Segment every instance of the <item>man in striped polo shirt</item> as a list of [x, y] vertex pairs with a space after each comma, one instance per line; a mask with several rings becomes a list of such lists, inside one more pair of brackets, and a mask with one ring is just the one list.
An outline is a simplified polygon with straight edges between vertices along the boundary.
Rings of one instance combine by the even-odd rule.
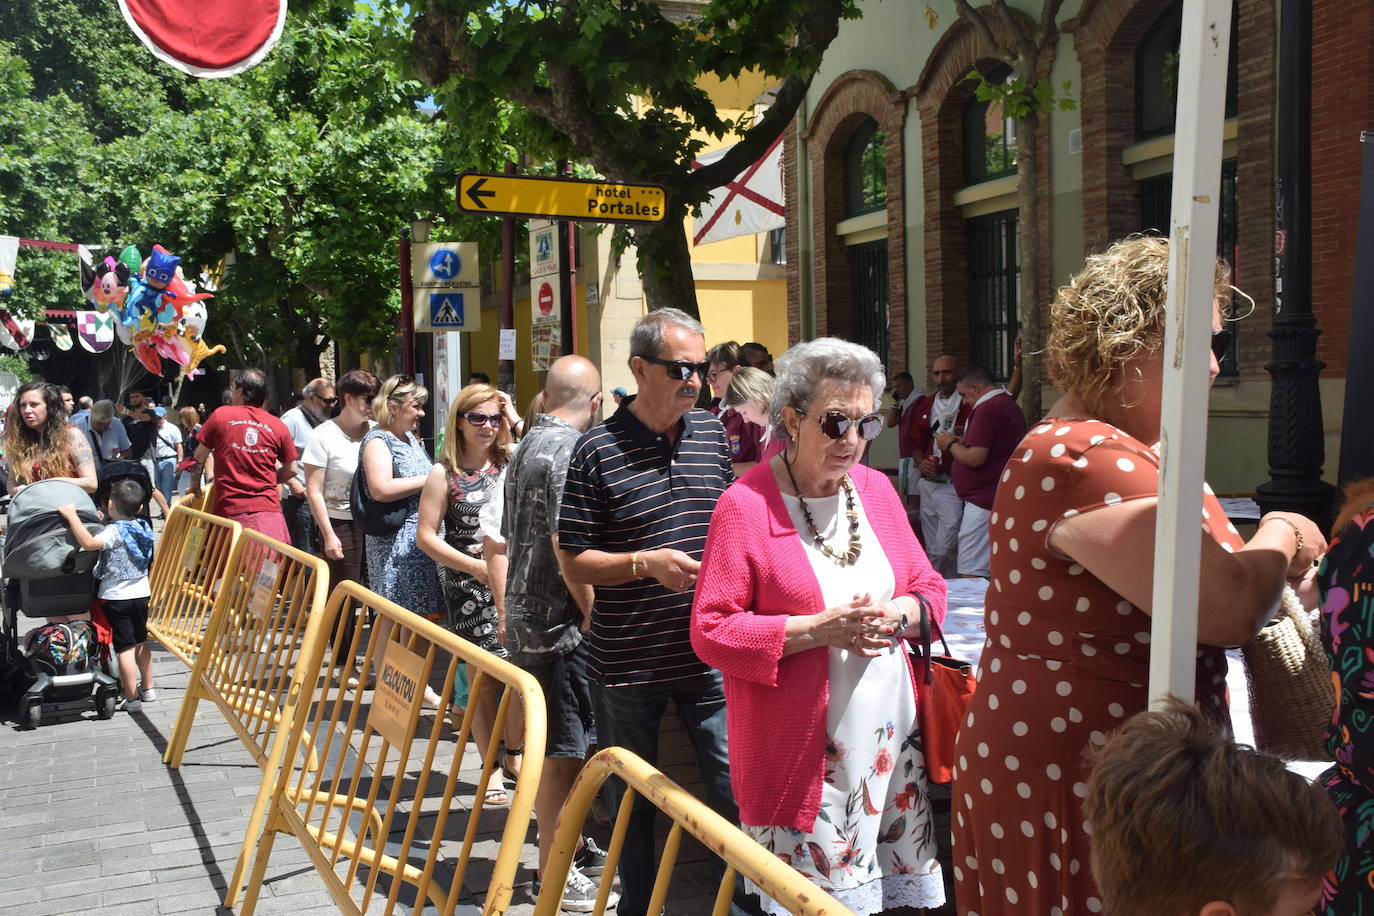
[[[707, 368], [703, 326], [680, 310], [666, 308], [649, 312], [631, 331], [629, 364], [639, 388], [607, 420], [582, 436], [572, 452], [561, 508], [558, 536], [567, 580], [594, 586], [595, 600], [588, 639], [590, 675], [598, 684], [597, 731], [602, 746], [623, 746], [653, 764], [657, 759], [660, 722], [670, 698], [679, 712], [697, 752], [707, 803], [732, 823], [739, 821], [729, 782], [725, 705], [721, 676], [698, 658], [690, 645], [689, 624], [694, 585], [711, 515], [719, 496], [734, 479], [723, 427], [709, 412], [694, 408]], [[654, 879], [653, 843], [654, 807], [638, 803], [633, 810], [620, 864], [622, 888], [619, 916], [642, 916], [647, 909]], [[612, 779], [611, 802], [618, 805], [623, 785]]]

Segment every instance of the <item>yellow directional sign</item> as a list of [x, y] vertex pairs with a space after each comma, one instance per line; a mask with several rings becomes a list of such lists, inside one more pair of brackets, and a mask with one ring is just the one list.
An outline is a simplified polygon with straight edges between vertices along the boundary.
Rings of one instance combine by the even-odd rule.
[[457, 194], [459, 208], [467, 213], [572, 219], [583, 221], [645, 223], [663, 221], [666, 216], [666, 192], [661, 186], [559, 178], [550, 178], [467, 172], [459, 175]]

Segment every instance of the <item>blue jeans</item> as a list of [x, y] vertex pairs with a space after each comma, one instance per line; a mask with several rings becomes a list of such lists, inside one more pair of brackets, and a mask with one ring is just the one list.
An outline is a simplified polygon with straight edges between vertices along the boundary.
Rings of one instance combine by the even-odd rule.
[[[728, 762], [725, 701], [721, 674], [713, 670], [697, 677], [660, 684], [597, 688], [597, 733], [601, 747], [621, 746], [657, 766], [660, 724], [669, 700], [673, 701], [696, 753], [704, 785], [705, 802], [733, 825], [740, 821], [731, 789]], [[622, 893], [617, 916], [644, 916], [647, 910], [656, 873], [654, 833], [656, 807], [639, 798], [633, 807], [619, 865]], [[731, 916], [759, 912], [757, 898], [744, 893], [738, 880]], [[617, 811], [626, 787], [617, 777], [605, 782], [609, 811]], [[718, 883], [724, 873], [724, 861], [713, 857], [715, 879]]]
[[154, 485], [162, 494], [165, 500], [170, 504], [173, 497], [176, 475], [176, 458], [167, 458], [155, 460], [155, 470]]

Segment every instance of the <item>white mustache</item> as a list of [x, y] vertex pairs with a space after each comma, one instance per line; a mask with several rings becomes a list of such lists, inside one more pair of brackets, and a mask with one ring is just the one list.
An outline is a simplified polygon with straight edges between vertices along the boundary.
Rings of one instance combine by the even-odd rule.
[[700, 387], [685, 386], [680, 388], [678, 392], [679, 396], [685, 396], [696, 397], [700, 391]]

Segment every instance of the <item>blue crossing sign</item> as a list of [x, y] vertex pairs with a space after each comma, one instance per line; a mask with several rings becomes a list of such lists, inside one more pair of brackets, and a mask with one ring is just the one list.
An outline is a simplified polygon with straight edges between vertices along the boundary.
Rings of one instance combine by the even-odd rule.
[[429, 293], [429, 305], [430, 325], [436, 330], [462, 330], [466, 329], [465, 300], [464, 293], [458, 292]]

